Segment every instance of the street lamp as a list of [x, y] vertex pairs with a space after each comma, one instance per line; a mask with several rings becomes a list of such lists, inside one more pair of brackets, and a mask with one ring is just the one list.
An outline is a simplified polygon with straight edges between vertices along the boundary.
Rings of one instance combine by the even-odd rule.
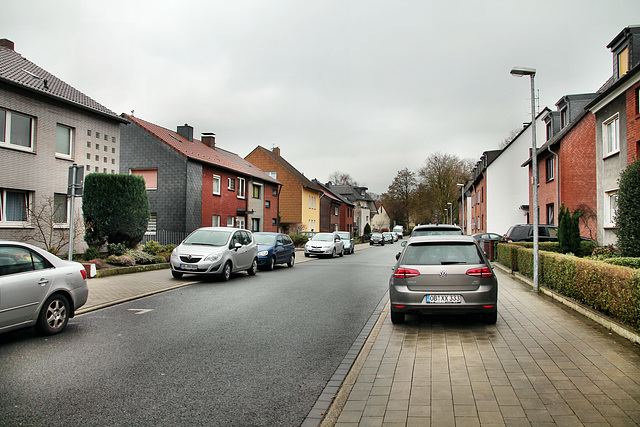
[[464, 228], [465, 224], [464, 217], [464, 190], [465, 184], [455, 184], [460, 187], [461, 187], [461, 226], [463, 233], [464, 235], [465, 233]]
[[444, 216], [444, 224], [447, 224], [448, 220], [448, 209], [445, 208], [444, 211], [445, 215]]
[[517, 67], [513, 67], [510, 73], [517, 77], [530, 76], [531, 86], [531, 117], [532, 143], [531, 160], [533, 180], [532, 202], [533, 218], [533, 292], [539, 292], [539, 225], [538, 202], [538, 175], [536, 137], [535, 96], [535, 90], [534, 79], [536, 72], [534, 68]]
[[450, 202], [446, 203], [449, 205], [450, 223], [451, 224], [453, 224], [453, 212], [452, 203]]

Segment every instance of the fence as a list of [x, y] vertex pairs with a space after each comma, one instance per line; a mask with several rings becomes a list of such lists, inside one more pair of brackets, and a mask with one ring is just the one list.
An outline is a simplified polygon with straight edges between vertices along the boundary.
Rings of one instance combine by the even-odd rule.
[[144, 235], [140, 243], [142, 246], [149, 241], [156, 241], [162, 245], [166, 245], [173, 244], [178, 245], [187, 236], [187, 232], [182, 232], [161, 230], [157, 230], [155, 235], [148, 234]]

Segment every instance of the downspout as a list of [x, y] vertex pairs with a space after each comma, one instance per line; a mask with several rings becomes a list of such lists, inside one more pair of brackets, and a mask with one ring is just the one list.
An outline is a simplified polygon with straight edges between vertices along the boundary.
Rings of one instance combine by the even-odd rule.
[[558, 218], [560, 206], [560, 187], [559, 162], [559, 158], [558, 154], [552, 151], [549, 144], [547, 149], [555, 158], [555, 168], [556, 192], [556, 206], [557, 214], [554, 214], [554, 219], [557, 224], [558, 222]]

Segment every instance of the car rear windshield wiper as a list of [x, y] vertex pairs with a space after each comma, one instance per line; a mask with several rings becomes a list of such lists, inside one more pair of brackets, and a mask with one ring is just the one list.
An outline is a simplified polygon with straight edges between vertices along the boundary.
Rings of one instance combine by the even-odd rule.
[[466, 264], [466, 262], [464, 261], [441, 261], [441, 265], [460, 264]]

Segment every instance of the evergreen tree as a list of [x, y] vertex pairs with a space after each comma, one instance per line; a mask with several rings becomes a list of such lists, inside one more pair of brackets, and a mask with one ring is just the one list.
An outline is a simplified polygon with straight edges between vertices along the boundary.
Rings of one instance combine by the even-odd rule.
[[622, 256], [629, 257], [640, 257], [640, 210], [637, 203], [640, 199], [640, 161], [636, 161], [631, 164], [622, 172], [619, 180], [618, 201], [617, 211], [615, 215], [616, 231], [618, 239], [618, 245]]

